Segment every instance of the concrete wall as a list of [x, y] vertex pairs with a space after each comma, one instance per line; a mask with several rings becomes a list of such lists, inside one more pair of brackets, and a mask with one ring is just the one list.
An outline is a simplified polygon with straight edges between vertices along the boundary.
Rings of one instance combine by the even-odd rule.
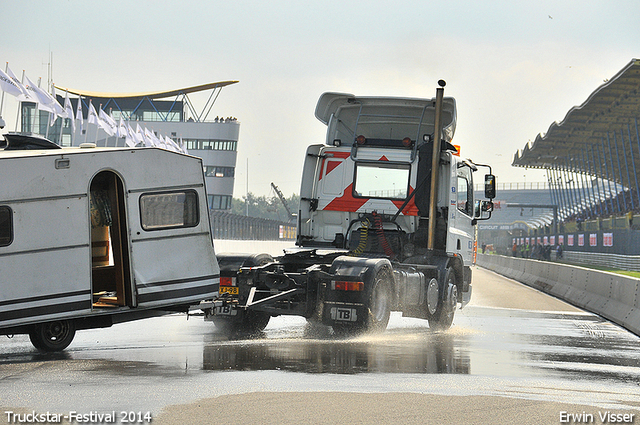
[[495, 255], [477, 254], [477, 264], [481, 266], [550, 294], [586, 310], [602, 316], [622, 326], [640, 336], [640, 279], [573, 266], [549, 262]]

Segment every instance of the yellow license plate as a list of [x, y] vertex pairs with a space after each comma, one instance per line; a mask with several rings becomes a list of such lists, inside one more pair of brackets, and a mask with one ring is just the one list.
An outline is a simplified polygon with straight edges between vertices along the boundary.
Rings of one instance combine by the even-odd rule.
[[237, 287], [221, 287], [220, 286], [219, 291], [220, 294], [227, 293], [234, 295], [238, 295], [239, 293], [239, 288]]

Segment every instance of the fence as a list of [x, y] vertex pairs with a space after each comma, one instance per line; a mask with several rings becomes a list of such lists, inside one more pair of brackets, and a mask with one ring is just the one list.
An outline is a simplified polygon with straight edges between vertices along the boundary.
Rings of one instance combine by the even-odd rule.
[[213, 239], [254, 240], [290, 240], [292, 241], [296, 239], [296, 227], [294, 224], [273, 220], [252, 217], [248, 217], [221, 211], [211, 210], [210, 217]]
[[640, 271], [640, 256], [613, 254], [586, 252], [564, 251], [563, 255], [564, 261], [575, 264], [590, 265], [604, 267], [612, 269], [636, 271]]

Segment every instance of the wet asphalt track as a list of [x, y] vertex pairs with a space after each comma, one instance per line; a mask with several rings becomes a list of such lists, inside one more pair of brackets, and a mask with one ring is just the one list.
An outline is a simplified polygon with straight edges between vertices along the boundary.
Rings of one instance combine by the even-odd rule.
[[[430, 331], [426, 321], [392, 315], [388, 329], [383, 334], [337, 339], [321, 329], [308, 329], [305, 319], [294, 317], [273, 318], [261, 338], [230, 340], [200, 318], [174, 315], [117, 325], [108, 329], [80, 331], [69, 348], [63, 353], [46, 355], [36, 352], [25, 335], [0, 339], [0, 413], [10, 410], [29, 412], [118, 412], [122, 411], [149, 412], [155, 417], [167, 406], [194, 402], [199, 399], [254, 392], [315, 392], [410, 393], [467, 396], [499, 396], [538, 401], [553, 401], [635, 412], [640, 411], [640, 338], [609, 322], [488, 271], [475, 268], [472, 303], [457, 313], [451, 330], [439, 333]], [[0, 423], [8, 421], [5, 413]]]

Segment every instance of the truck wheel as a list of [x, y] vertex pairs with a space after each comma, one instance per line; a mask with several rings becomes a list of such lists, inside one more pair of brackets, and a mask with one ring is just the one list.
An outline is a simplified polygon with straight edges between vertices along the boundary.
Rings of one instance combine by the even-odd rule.
[[442, 331], [450, 328], [452, 324], [458, 300], [455, 272], [452, 267], [447, 267], [445, 274], [445, 283], [444, 287], [446, 292], [443, 297], [439, 301], [435, 313], [428, 319], [429, 327], [433, 330], [438, 330]]
[[226, 317], [222, 316], [213, 318], [214, 325], [225, 333], [230, 334], [256, 334], [263, 331], [267, 326], [271, 316], [267, 313], [248, 310], [237, 310], [237, 316]]
[[29, 334], [30, 339], [35, 348], [41, 351], [48, 352], [55, 352], [64, 350], [72, 341], [75, 335], [75, 326], [73, 322], [68, 320], [61, 320], [59, 321], [51, 322], [34, 325]]
[[377, 274], [374, 282], [374, 286], [369, 300], [369, 304], [367, 310], [367, 316], [365, 319], [365, 330], [369, 331], [380, 332], [384, 331], [388, 324], [392, 303], [392, 276], [388, 268], [382, 268]]
[[334, 324], [332, 327], [336, 335], [343, 336], [352, 336], [360, 334], [364, 332], [381, 332], [385, 330], [388, 324], [393, 301], [392, 296], [392, 288], [393, 277], [389, 269], [385, 267], [378, 271], [373, 281], [373, 287], [367, 303], [365, 317], [357, 322]]

